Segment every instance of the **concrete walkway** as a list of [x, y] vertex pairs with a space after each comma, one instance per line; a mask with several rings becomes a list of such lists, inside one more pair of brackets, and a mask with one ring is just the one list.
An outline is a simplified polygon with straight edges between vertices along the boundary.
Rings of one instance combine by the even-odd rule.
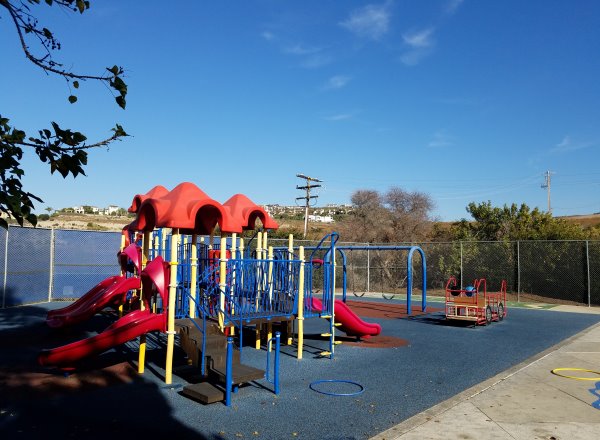
[[[477, 439], [506, 439], [587, 440], [600, 438], [600, 364], [600, 323], [576, 335], [522, 363], [431, 408], [372, 438], [372, 440]], [[551, 309], [557, 312], [578, 313], [600, 313], [600, 309], [568, 306], [561, 306]], [[592, 370], [591, 372], [577, 370], [557, 371], [557, 373], [576, 377], [580, 379], [562, 377], [552, 373], [556, 368]]]

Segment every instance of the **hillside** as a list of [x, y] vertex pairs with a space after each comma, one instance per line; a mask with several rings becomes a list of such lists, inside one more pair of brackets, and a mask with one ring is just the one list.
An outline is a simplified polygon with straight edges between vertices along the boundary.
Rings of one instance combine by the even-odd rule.
[[[123, 227], [131, 222], [135, 218], [132, 216], [111, 216], [87, 214], [56, 214], [46, 221], [39, 221], [38, 227], [45, 228], [87, 230], [114, 231], [121, 231]], [[296, 237], [301, 237], [304, 229], [304, 221], [298, 219], [280, 218], [274, 217], [280, 226], [279, 231], [275, 235], [284, 237], [291, 233]], [[310, 222], [308, 226], [307, 238], [312, 239], [319, 239], [329, 232], [334, 231], [340, 223], [327, 224]], [[581, 225], [586, 228], [600, 225], [600, 213], [596, 214], [571, 216], [564, 216], [559, 218]], [[451, 225], [451, 222], [442, 222], [442, 227]]]

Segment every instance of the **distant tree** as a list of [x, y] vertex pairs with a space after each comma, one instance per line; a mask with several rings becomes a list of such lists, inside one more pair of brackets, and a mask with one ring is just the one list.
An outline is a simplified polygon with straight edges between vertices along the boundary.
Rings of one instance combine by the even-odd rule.
[[408, 242], [425, 239], [432, 226], [432, 221], [430, 217], [430, 212], [433, 208], [433, 202], [427, 194], [418, 192], [409, 192], [397, 187], [393, 187], [383, 195], [374, 190], [359, 190], [353, 193], [351, 200], [353, 208], [340, 228], [342, 232], [344, 241], [353, 241], [373, 243]]
[[[41, 162], [48, 163], [52, 174], [57, 170], [64, 178], [71, 174], [74, 178], [81, 174], [86, 175], [83, 168], [87, 163], [87, 149], [102, 147], [128, 135], [118, 123], [112, 130], [113, 134], [106, 139], [89, 144], [85, 135], [80, 132], [62, 128], [55, 122], [50, 122], [51, 128], [40, 129], [35, 136], [31, 136], [9, 123], [10, 119], [0, 112], [0, 211], [12, 217], [23, 227], [24, 220], [35, 226], [38, 220], [34, 212], [34, 202], [43, 202], [42, 198], [25, 190], [21, 180], [24, 174], [21, 162], [25, 149], [33, 150]], [[77, 96], [73, 93], [73, 89], [78, 89], [81, 82], [88, 80], [102, 83], [112, 90], [117, 104], [124, 109], [126, 104], [127, 86], [122, 78], [124, 72], [121, 67], [115, 66], [106, 69], [104, 73], [99, 75], [85, 75], [73, 72], [54, 60], [52, 56], [53, 51], [60, 50], [61, 45], [51, 30], [39, 24], [32, 11], [33, 7], [40, 5], [41, 0], [0, 0], [0, 19], [5, 18], [0, 23], [13, 24], [18, 41], [27, 59], [48, 74], [57, 75], [65, 79], [69, 89], [68, 101], [73, 104], [77, 101]], [[49, 6], [56, 6], [70, 12], [78, 12], [82, 15], [90, 6], [90, 0], [43, 0]], [[36, 41], [41, 50], [41, 54], [34, 54], [30, 47], [29, 40]], [[7, 221], [0, 217], [0, 227], [7, 227]], [[6, 69], [6, 60], [2, 60]]]
[[492, 206], [490, 201], [477, 204], [473, 202], [468, 205], [466, 209], [471, 214], [473, 221], [463, 219], [453, 226], [453, 234], [455, 239], [484, 241], [489, 240], [493, 241], [504, 240], [550, 240], [573, 239], [583, 239], [588, 236], [580, 225], [570, 223], [563, 219], [552, 217], [551, 213], [543, 212], [536, 208], [532, 210], [524, 203], [519, 206], [515, 204], [505, 205], [501, 208]]
[[434, 208], [434, 204], [430, 196], [424, 193], [418, 192], [408, 192], [397, 187], [393, 187], [385, 194], [384, 199], [385, 203], [391, 214], [392, 234], [389, 241], [411, 241], [424, 240], [430, 233], [432, 226], [431, 212]]
[[93, 208], [92, 207], [87, 205], [83, 205], [84, 214], [93, 214], [94, 212]]

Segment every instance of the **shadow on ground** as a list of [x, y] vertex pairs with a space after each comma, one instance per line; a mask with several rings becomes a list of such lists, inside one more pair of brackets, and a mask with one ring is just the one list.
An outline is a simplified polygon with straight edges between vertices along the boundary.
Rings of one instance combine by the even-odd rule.
[[150, 438], [167, 437], [181, 439], [222, 439], [219, 433], [207, 436], [196, 432], [172, 417], [172, 409], [168, 401], [168, 393], [160, 382], [153, 382], [139, 376], [134, 363], [138, 355], [124, 346], [109, 351], [89, 361], [82, 363], [70, 374], [37, 366], [37, 356], [42, 348], [52, 348], [93, 335], [110, 324], [110, 317], [100, 315], [81, 326], [59, 331], [48, 328], [45, 324], [47, 305], [6, 308], [0, 310], [0, 429], [3, 438], [82, 438], [89, 439]]

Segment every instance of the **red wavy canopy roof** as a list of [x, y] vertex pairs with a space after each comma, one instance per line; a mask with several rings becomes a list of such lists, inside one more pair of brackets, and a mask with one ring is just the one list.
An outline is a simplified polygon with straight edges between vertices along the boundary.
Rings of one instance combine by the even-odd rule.
[[260, 219], [265, 229], [277, 229], [278, 225], [263, 208], [255, 204], [247, 197], [241, 194], [234, 195], [222, 205], [214, 200], [192, 183], [185, 182], [180, 184], [170, 191], [161, 186], [156, 186], [147, 193], [135, 195], [129, 211], [137, 214], [136, 219], [126, 227], [130, 230], [148, 231], [163, 227], [180, 229], [185, 233], [210, 234], [218, 223], [222, 233], [240, 233], [244, 230], [254, 229], [256, 219]]

